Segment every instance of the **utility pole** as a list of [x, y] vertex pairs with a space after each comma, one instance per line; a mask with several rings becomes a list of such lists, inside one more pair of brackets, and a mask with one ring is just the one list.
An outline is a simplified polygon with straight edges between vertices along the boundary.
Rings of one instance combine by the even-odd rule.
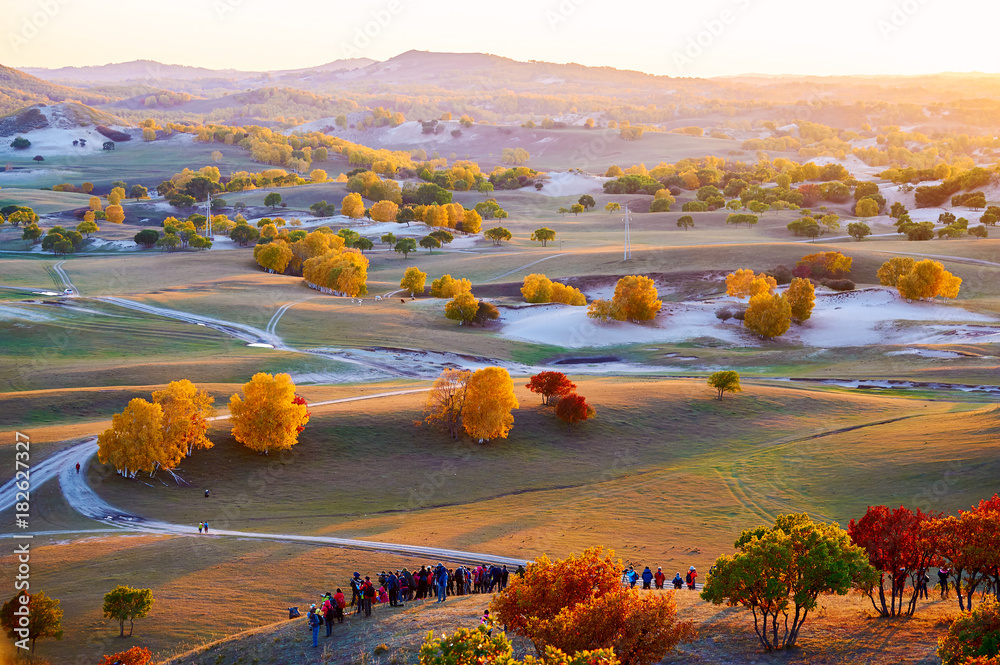
[[207, 209], [206, 234], [210, 239], [214, 240], [214, 235], [212, 229], [211, 197], [211, 193], [208, 191], [207, 205]]

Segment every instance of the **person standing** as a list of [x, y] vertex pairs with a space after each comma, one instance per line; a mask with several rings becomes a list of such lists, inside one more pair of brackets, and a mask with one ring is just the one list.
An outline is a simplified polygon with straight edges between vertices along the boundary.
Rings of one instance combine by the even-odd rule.
[[399, 585], [398, 578], [394, 572], [390, 571], [386, 579], [388, 594], [389, 606], [398, 606], [398, 595]]
[[198, 528], [199, 534], [202, 534], [204, 526], [204, 523], [199, 523]]
[[686, 579], [689, 590], [695, 590], [696, 585], [697, 572], [695, 566], [690, 566]]
[[360, 589], [362, 582], [359, 572], [354, 572], [350, 581], [350, 585], [352, 590], [352, 597], [350, 603], [351, 608], [356, 607], [356, 613], [360, 613], [361, 609], [361, 596]]
[[209, 524], [206, 520], [204, 523], [204, 528], [206, 535], [209, 531]]
[[326, 637], [330, 637], [332, 634], [332, 630], [333, 620], [336, 615], [336, 602], [331, 594], [327, 591], [326, 598], [321, 609], [326, 627]]
[[507, 587], [509, 578], [509, 572], [506, 565], [503, 565], [501, 573], [501, 591]]
[[346, 599], [341, 589], [342, 588], [337, 588], [336, 594], [334, 595], [335, 611], [335, 615], [339, 623], [343, 623], [344, 619], [344, 610], [346, 607]]
[[654, 576], [650, 568], [647, 565], [641, 575], [642, 580], [643, 584], [642, 588], [647, 590], [651, 588], [651, 584]]
[[439, 563], [435, 572], [435, 579], [437, 586], [437, 594], [438, 598], [437, 603], [445, 602], [447, 593], [447, 586], [449, 576], [447, 570], [443, 565], [443, 563]]
[[317, 614], [317, 610], [315, 604], [313, 604], [310, 609], [308, 615], [308, 622], [312, 632], [313, 648], [318, 647], [318, 638], [319, 628], [321, 620], [319, 615]]
[[362, 585], [361, 588], [362, 601], [361, 601], [366, 617], [370, 617], [372, 612], [372, 603], [376, 596], [376, 590], [369, 577], [366, 576]]
[[950, 573], [950, 569], [946, 568], [939, 568], [937, 575], [939, 579], [938, 585], [939, 587], [942, 599], [948, 599], [948, 587], [949, 583], [948, 580]]
[[75, 466], [76, 469], [76, 473], [79, 474], [81, 466], [79, 462], [77, 462]]
[[663, 589], [665, 580], [665, 576], [662, 571], [662, 567], [658, 567], [656, 574], [654, 576], [655, 588], [661, 590]]
[[682, 588], [684, 581], [679, 572], [678, 571], [672, 581], [674, 589], [678, 590]]

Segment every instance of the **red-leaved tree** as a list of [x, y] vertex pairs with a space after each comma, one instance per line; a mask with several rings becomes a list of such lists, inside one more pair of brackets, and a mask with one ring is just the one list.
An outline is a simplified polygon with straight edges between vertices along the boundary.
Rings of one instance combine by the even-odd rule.
[[571, 428], [573, 424], [587, 420], [596, 416], [596, 412], [594, 408], [587, 404], [584, 397], [573, 393], [560, 397], [560, 399], [556, 407], [556, 415], [562, 420]]
[[552, 397], [568, 395], [573, 392], [576, 387], [563, 373], [552, 371], [545, 371], [531, 377], [529, 383], [525, 385], [530, 391], [541, 395], [543, 399], [543, 405], [550, 405]]
[[[921, 537], [921, 526], [933, 516], [922, 513], [919, 509], [915, 512], [901, 506], [893, 511], [885, 506], [869, 506], [865, 515], [857, 521], [851, 520], [848, 531], [853, 542], [867, 551], [871, 565], [880, 573], [878, 586], [865, 590], [875, 610], [882, 616], [912, 616], [916, 608], [918, 597], [918, 585], [928, 568], [936, 563], [934, 554], [926, 540]], [[912, 591], [904, 609], [904, 596], [907, 579], [911, 579]], [[885, 604], [887, 581], [890, 593], [889, 604]], [[876, 604], [876, 592], [880, 601]]]
[[987, 580], [992, 580], [995, 593], [1000, 595], [997, 585], [1000, 581], [1000, 497], [996, 494], [991, 499], [982, 501], [968, 511], [960, 511], [958, 516], [948, 516], [928, 521], [923, 527], [923, 533], [933, 551], [944, 558], [951, 569], [960, 609], [964, 611], [972, 611], [975, 590]]
[[149, 648], [135, 646], [123, 652], [106, 656], [100, 661], [99, 665], [149, 665], [152, 661], [152, 653]]

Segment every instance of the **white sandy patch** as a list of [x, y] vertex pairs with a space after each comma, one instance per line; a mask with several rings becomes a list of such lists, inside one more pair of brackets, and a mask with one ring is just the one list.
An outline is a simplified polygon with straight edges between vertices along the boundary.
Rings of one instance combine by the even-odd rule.
[[54, 317], [39, 311], [29, 305], [0, 305], [0, 320], [18, 320], [36, 322], [51, 321]]
[[597, 194], [603, 192], [603, 184], [608, 178], [577, 173], [565, 172], [548, 172], [549, 179], [539, 193], [550, 197], [569, 196], [579, 196], [585, 194]]
[[[778, 342], [821, 348], [849, 347], [885, 344], [928, 344], [1000, 341], [1000, 326], [980, 325], [984, 323], [995, 323], [996, 319], [973, 313], [956, 306], [921, 302], [907, 302], [890, 289], [874, 288], [849, 292], [817, 294], [816, 305], [811, 318], [802, 325], [793, 325]], [[641, 325], [627, 322], [598, 323], [586, 317], [586, 308], [561, 305], [545, 305], [501, 310], [502, 335], [513, 339], [568, 348], [601, 347], [653, 343], [675, 343], [702, 338], [714, 338], [733, 345], [748, 346], [760, 344], [761, 340], [733, 320], [723, 323], [715, 317], [715, 310], [732, 299], [722, 298], [704, 302], [665, 303], [656, 321]]]
[[887, 352], [886, 356], [898, 356], [915, 355], [920, 357], [940, 359], [965, 357], [961, 354], [956, 352], [938, 350], [914, 348], [909, 348], [901, 350]]
[[[42, 129], [36, 129], [14, 136], [22, 136], [31, 142], [31, 146], [23, 150], [16, 150], [9, 145], [13, 138], [0, 140], [0, 156], [9, 157], [13, 155], [26, 156], [42, 155], [43, 157], [100, 153], [103, 149], [103, 142], [110, 140], [98, 132], [93, 126], [81, 127], [72, 119], [63, 116], [64, 110], [60, 104], [43, 106], [38, 110], [48, 118], [50, 125]], [[86, 146], [73, 145], [73, 140], [85, 139]], [[128, 127], [114, 126], [114, 129], [127, 131]]]

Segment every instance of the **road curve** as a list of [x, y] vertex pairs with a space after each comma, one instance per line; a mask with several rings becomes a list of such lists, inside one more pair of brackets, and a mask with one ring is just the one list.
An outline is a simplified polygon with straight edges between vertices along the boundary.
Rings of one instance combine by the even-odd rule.
[[[110, 529], [191, 537], [234, 537], [318, 545], [419, 557], [431, 560], [445, 560], [452, 563], [473, 564], [485, 563], [514, 566], [525, 564], [526, 560], [488, 554], [442, 548], [323, 536], [268, 533], [213, 529], [210, 535], [199, 534], [193, 525], [182, 525], [156, 520], [150, 520], [108, 504], [86, 483], [86, 473], [76, 473], [75, 465], [78, 461], [83, 468], [97, 452], [96, 436], [58, 452], [31, 468], [31, 485], [34, 490], [57, 476], [61, 490], [68, 504], [82, 515], [105, 525]], [[410, 389], [310, 403], [312, 407], [424, 392], [427, 389]], [[14, 505], [17, 491], [13, 479], [0, 488], [0, 511], [6, 511]], [[42, 531], [34, 535], [50, 534], [93, 533], [107, 532], [99, 530]], [[225, 415], [215, 419], [228, 419]]]

